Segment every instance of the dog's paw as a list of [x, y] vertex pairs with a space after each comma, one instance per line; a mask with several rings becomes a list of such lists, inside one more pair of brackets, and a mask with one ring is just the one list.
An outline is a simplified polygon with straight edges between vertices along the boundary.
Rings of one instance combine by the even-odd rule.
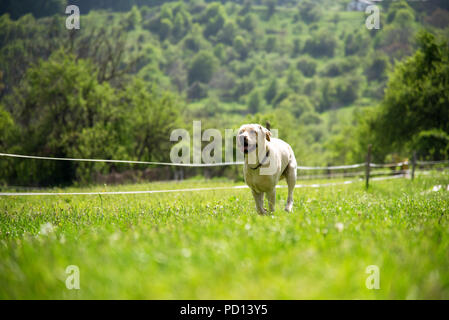
[[289, 203], [291, 204], [287, 204], [284, 210], [287, 212], [292, 212], [293, 203]]

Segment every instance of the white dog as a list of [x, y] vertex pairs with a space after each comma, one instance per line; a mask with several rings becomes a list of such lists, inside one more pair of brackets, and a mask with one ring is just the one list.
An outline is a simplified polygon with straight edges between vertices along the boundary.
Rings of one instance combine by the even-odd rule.
[[296, 183], [297, 171], [297, 163], [292, 149], [289, 144], [279, 139], [272, 138], [270, 131], [258, 124], [247, 124], [240, 127], [237, 137], [237, 142], [240, 149], [244, 154], [245, 160], [243, 172], [245, 181], [252, 191], [255, 200], [257, 213], [264, 214], [267, 212], [264, 208], [264, 193], [267, 193], [269, 209], [272, 213], [275, 209], [276, 191], [276, 185], [281, 178], [286, 178], [288, 186], [288, 197], [285, 209], [288, 213], [292, 211], [293, 201], [293, 191]]

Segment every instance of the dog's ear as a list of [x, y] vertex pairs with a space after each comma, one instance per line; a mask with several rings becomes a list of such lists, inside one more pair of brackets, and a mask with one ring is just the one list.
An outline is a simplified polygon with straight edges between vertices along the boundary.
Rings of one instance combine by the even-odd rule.
[[271, 131], [267, 130], [269, 129], [264, 128], [261, 126], [259, 126], [260, 129], [265, 135], [266, 140], [269, 141], [271, 140]]
[[266, 138], [269, 142], [271, 139], [271, 131], [270, 131], [266, 129], [265, 130]]

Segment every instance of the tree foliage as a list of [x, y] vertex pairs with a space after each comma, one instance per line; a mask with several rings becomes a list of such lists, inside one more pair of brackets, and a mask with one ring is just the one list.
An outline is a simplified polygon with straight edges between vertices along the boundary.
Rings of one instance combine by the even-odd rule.
[[0, 15], [3, 15], [5, 13], [9, 13], [12, 19], [16, 19], [30, 12], [35, 18], [50, 16], [56, 14], [62, 14], [65, 10], [66, 0], [23, 0], [19, 1], [11, 0], [0, 0]]
[[215, 57], [210, 52], [204, 51], [200, 51], [202, 52], [197, 53], [192, 60], [191, 65], [188, 71], [188, 78], [189, 84], [193, 84], [195, 82], [208, 83], [211, 79], [213, 74], [217, 67], [217, 61]]
[[[141, 82], [134, 82], [122, 90], [113, 89], [107, 82], [99, 83], [95, 69], [90, 62], [58, 51], [47, 62], [41, 62], [27, 71], [23, 86], [17, 89], [6, 101], [19, 135], [3, 142], [12, 152], [44, 156], [86, 158], [124, 158], [140, 160], [149, 159], [163, 160], [167, 158], [165, 151], [167, 134], [176, 124], [178, 117], [175, 99], [170, 95], [158, 95], [155, 91], [145, 87]], [[109, 171], [112, 165], [100, 163], [46, 162], [25, 160], [16, 162], [9, 170], [10, 179], [19, 183], [36, 183], [40, 185], [68, 183], [74, 181], [90, 181], [93, 171]], [[1, 124], [2, 128], [11, 126], [11, 121], [3, 111]]]
[[382, 106], [382, 111], [373, 125], [379, 137], [379, 143], [385, 147], [401, 149], [411, 141], [413, 137], [423, 131], [436, 129], [449, 134], [449, 50], [447, 40], [439, 41], [432, 35], [428, 33], [421, 33], [418, 39], [420, 49], [410, 58], [398, 65], [394, 73], [389, 80]]
[[[447, 103], [445, 47], [439, 44], [425, 51], [425, 46], [406, 64], [400, 64], [393, 74], [382, 108], [373, 107], [383, 99], [389, 72], [416, 50], [415, 34], [419, 27], [429, 27], [435, 34], [448, 35], [444, 28], [445, 6], [441, 0], [423, 3], [400, 1], [382, 3], [381, 29], [369, 31], [347, 20], [362, 13], [333, 11], [345, 9], [331, 0], [304, 1], [284, 0], [271, 1], [213, 0], [198, 1], [122, 0], [94, 1], [74, 0], [69, 3], [79, 5], [82, 13], [82, 28], [75, 31], [66, 30], [63, 11], [39, 14], [40, 7], [32, 6], [31, 14], [16, 13], [11, 9], [0, 18], [0, 106], [0, 147], [11, 152], [54, 156], [103, 157], [137, 159], [160, 159], [171, 145], [166, 137], [173, 123], [177, 123], [179, 106], [185, 98], [180, 126], [191, 126], [191, 120], [197, 117], [218, 128], [239, 126], [245, 113], [257, 120], [285, 118], [286, 122], [273, 122], [281, 125], [283, 138], [292, 140], [301, 162], [317, 165], [363, 160], [367, 144], [372, 143], [376, 161], [382, 161], [391, 150], [416, 148], [426, 159], [444, 155], [446, 113], [441, 106]], [[1, 165], [9, 182], [60, 183], [74, 181], [87, 181], [96, 171], [105, 173], [123, 170], [125, 166], [56, 163], [51, 167], [33, 162], [4, 160]], [[430, 26], [425, 23], [437, 7], [441, 21]], [[387, 144], [393, 134], [406, 137], [392, 145]], [[434, 67], [420, 67], [428, 59]], [[51, 181], [49, 172], [58, 172]], [[0, 1], [0, 9], [5, 4], [13, 1]]]

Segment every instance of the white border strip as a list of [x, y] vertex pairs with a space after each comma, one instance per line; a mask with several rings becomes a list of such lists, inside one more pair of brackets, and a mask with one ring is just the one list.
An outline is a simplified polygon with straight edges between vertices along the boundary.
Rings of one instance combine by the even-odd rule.
[[[55, 196], [78, 195], [116, 195], [139, 194], [169, 193], [182, 192], [211, 191], [217, 190], [236, 189], [245, 189], [250, 187], [243, 185], [241, 186], [220, 187], [210, 188], [196, 188], [182, 189], [160, 190], [134, 191], [127, 191], [105, 192], [79, 192], [67, 193], [63, 192], [45, 193], [0, 193], [0, 196]], [[346, 181], [330, 183], [318, 184], [299, 184], [294, 187], [298, 188], [316, 188], [332, 186], [352, 184], [355, 181], [351, 180]], [[370, 179], [375, 181], [393, 179], [405, 177], [405, 175], [399, 175], [398, 176], [386, 177], [374, 178]], [[289, 186], [283, 185], [279, 185], [275, 188], [286, 188]]]

